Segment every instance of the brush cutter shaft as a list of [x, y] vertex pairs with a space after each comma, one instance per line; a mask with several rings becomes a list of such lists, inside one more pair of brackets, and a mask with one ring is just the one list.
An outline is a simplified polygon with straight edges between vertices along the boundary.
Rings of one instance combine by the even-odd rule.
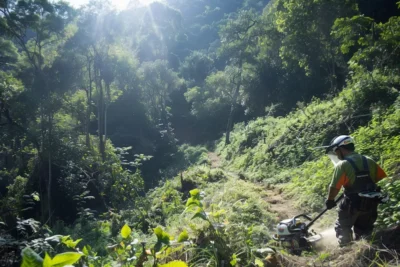
[[[306, 227], [307, 229], [319, 219], [328, 209], [326, 208], [312, 220], [308, 223]], [[343, 193], [340, 197], [335, 200], [335, 204], [339, 202], [344, 196], [344, 195]]]

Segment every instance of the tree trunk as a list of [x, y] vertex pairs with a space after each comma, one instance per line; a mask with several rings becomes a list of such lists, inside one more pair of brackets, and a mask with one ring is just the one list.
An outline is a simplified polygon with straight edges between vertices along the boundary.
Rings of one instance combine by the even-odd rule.
[[240, 88], [241, 84], [242, 74], [242, 59], [240, 59], [239, 62], [239, 76], [232, 99], [230, 113], [228, 119], [228, 123], [227, 123], [225, 144], [226, 145], [230, 144], [230, 133], [232, 129], [233, 119], [233, 117]]
[[87, 94], [87, 102], [86, 121], [86, 128], [85, 126], [86, 134], [86, 145], [89, 150], [91, 148], [90, 139], [90, 133], [89, 135], [90, 129], [90, 116], [91, 110], [92, 92], [92, 84], [91, 67], [91, 63], [89, 57], [88, 58], [88, 66], [89, 84]]
[[48, 222], [50, 226], [51, 224], [51, 213], [52, 215], [51, 209], [52, 205], [51, 204], [52, 201], [51, 196], [52, 176], [52, 155], [50, 150], [49, 148], [48, 155], [48, 184], [47, 188], [48, 206]]
[[104, 133], [104, 95], [101, 78], [99, 77], [98, 83], [99, 87], [99, 100], [98, 111], [99, 129], [98, 128], [99, 135], [99, 148], [103, 163], [105, 160], [105, 152]]
[[331, 90], [335, 92], [336, 92], [337, 88], [338, 82], [336, 75], [336, 68], [335, 55], [333, 50], [331, 47], [331, 67], [332, 69], [330, 74], [331, 76], [330, 80], [331, 84]]
[[[104, 109], [104, 120], [103, 124], [104, 130], [104, 137], [103, 146], [104, 154], [105, 154], [105, 150], [107, 141], [107, 116], [108, 106], [109, 105], [105, 104]], [[103, 162], [105, 159], [105, 155], [103, 157]]]
[[97, 106], [97, 114], [98, 126], [99, 148], [102, 162], [106, 161], [105, 160], [105, 156], [104, 135], [104, 93], [102, 83], [100, 68], [101, 63], [100, 58], [98, 54], [95, 55], [94, 64], [94, 77], [95, 81], [96, 89], [98, 93]]
[[44, 172], [43, 171], [44, 166], [42, 166], [42, 163], [41, 156], [39, 156], [38, 165], [37, 167], [39, 176], [39, 189], [40, 199], [44, 201], [40, 201], [41, 214], [40, 219], [42, 224], [44, 224], [46, 220], [45, 213], [46, 209], [46, 205], [45, 198], [47, 191], [46, 193], [45, 182], [44, 177], [46, 177]]
[[236, 87], [235, 90], [232, 100], [230, 112], [228, 119], [227, 127], [226, 130], [226, 134], [225, 145], [231, 144], [230, 143], [230, 133], [232, 129], [233, 119], [236, 103], [239, 91], [240, 86], [240, 82], [239, 82]]
[[39, 176], [40, 198], [44, 200], [39, 202], [41, 202], [41, 222], [45, 224], [46, 218], [46, 201], [45, 203], [46, 198], [45, 197], [48, 192], [46, 192], [46, 174], [44, 170], [45, 168], [44, 164], [45, 160], [46, 159], [41, 157], [44, 156], [44, 147], [45, 133], [43, 104], [41, 103], [39, 107], [40, 117], [41, 132], [40, 135], [40, 149], [38, 153], [40, 155], [38, 159], [38, 170]]
[[[86, 127], [85, 125], [86, 142], [85, 140], [86, 146], [89, 150], [90, 148], [90, 138], [89, 134], [90, 122], [90, 99], [88, 94], [87, 106], [86, 115]], [[90, 90], [89, 88], [88, 90]]]
[[51, 148], [52, 150], [52, 130], [53, 116], [51, 113], [49, 116], [49, 125], [48, 144], [48, 189], [47, 187], [48, 193], [47, 191], [48, 197], [48, 224], [51, 225], [51, 221], [52, 211], [51, 207], [53, 206], [51, 205], [52, 199], [52, 153]]
[[[104, 105], [104, 138], [104, 150], [105, 150], [107, 139], [107, 120], [108, 104], [106, 103]], [[107, 102], [110, 103], [111, 101], [110, 88], [110, 84], [108, 83], [105, 84], [106, 88], [108, 101]]]
[[39, 104], [40, 119], [41, 135], [40, 144], [40, 148], [39, 153], [42, 153], [44, 150], [45, 127], [44, 122], [44, 116], [43, 105], [41, 104]]

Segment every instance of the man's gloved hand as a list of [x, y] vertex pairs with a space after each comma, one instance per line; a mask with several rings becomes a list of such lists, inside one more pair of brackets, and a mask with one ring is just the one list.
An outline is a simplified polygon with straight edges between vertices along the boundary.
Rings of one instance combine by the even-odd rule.
[[327, 200], [325, 201], [326, 207], [328, 210], [329, 210], [336, 206], [336, 204], [334, 200]]

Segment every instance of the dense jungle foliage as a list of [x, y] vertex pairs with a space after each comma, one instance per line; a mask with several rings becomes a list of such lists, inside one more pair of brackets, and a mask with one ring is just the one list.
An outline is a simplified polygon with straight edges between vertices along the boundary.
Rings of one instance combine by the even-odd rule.
[[[0, 0], [0, 266], [17, 266], [273, 266], [254, 250], [268, 246], [279, 216], [266, 200], [269, 188], [277, 188], [300, 209], [312, 213], [322, 209], [333, 170], [328, 158], [316, 147], [327, 144], [337, 134], [350, 134], [355, 138], [357, 151], [371, 157], [383, 167], [389, 176], [379, 184], [392, 196], [389, 203], [380, 206], [377, 229], [399, 226], [400, 219], [400, 2], [396, 0], [197, 0], [131, 1], [127, 9], [118, 11], [107, 0], [93, 0], [78, 9], [71, 6], [68, 1], [28, 0]], [[370, 266], [390, 264], [376, 255]], [[329, 258], [323, 253], [318, 260]]]

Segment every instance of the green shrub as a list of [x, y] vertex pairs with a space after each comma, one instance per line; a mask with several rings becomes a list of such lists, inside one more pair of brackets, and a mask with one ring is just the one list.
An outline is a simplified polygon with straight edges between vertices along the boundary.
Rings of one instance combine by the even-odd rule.
[[183, 153], [183, 157], [187, 165], [187, 166], [194, 165], [207, 164], [209, 163], [208, 156], [208, 151], [205, 147], [201, 146], [191, 146], [187, 144], [186, 144], [179, 146], [179, 152]]

